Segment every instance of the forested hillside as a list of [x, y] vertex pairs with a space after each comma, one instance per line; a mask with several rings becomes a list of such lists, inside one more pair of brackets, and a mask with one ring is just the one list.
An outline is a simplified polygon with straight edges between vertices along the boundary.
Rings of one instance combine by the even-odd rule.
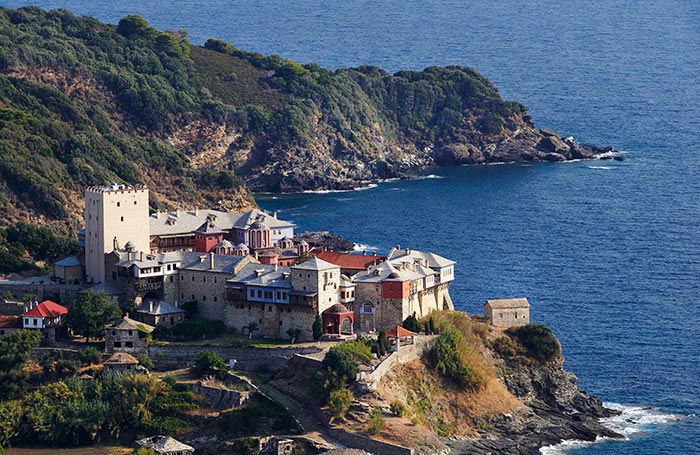
[[399, 176], [402, 172], [428, 165], [524, 160], [557, 160], [590, 155], [590, 150], [534, 129], [523, 105], [502, 100], [493, 84], [470, 68], [451, 67], [399, 72], [393, 75], [373, 66], [331, 71], [314, 64], [301, 65], [276, 55], [268, 56], [243, 51], [223, 41], [210, 39], [204, 47], [190, 46], [185, 30], [156, 31], [138, 16], [126, 16], [117, 27], [61, 10], [46, 12], [33, 6], [16, 10], [0, 8], [0, 223], [7, 225], [21, 219], [46, 223], [58, 231], [73, 232], [81, 225], [83, 187], [112, 181], [147, 184], [151, 190], [151, 208], [206, 206], [233, 209], [255, 204], [248, 191], [295, 191], [324, 188], [348, 188], [367, 180]]

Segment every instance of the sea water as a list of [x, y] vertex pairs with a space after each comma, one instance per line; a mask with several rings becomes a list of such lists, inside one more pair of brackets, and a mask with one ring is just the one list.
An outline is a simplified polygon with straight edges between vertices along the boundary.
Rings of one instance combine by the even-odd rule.
[[358, 248], [386, 253], [394, 244], [433, 251], [457, 261], [456, 279], [450, 289], [457, 308], [480, 314], [485, 299], [526, 296], [532, 305], [532, 320], [550, 325], [563, 343], [567, 368], [578, 376], [580, 385], [624, 413], [606, 423], [628, 437], [628, 441], [569, 442], [542, 453], [623, 454], [700, 454], [700, 304], [700, 2], [689, 0], [500, 0], [407, 0], [353, 1], [211, 0], [205, 3], [186, 0], [72, 0], [16, 1], [0, 0], [0, 5], [12, 7], [33, 4], [48, 8], [66, 8], [114, 23], [127, 14], [138, 13], [159, 29], [187, 29], [192, 43], [200, 44], [210, 37], [223, 38], [241, 48], [336, 68], [372, 63], [391, 71], [455, 64], [474, 67], [499, 85], [503, 97], [527, 104], [538, 125], [575, 136], [579, 142], [613, 146], [624, 151], [628, 161], [597, 161], [531, 165], [518, 164], [430, 169], [418, 180], [385, 182], [362, 191], [258, 196], [259, 204], [298, 224], [299, 230], [331, 230], [358, 242]]

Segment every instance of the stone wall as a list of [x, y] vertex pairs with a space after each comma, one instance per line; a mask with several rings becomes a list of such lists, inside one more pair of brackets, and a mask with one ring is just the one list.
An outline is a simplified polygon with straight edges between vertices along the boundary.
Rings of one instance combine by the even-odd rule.
[[218, 411], [222, 411], [243, 406], [249, 400], [251, 395], [257, 391], [250, 384], [239, 381], [244, 388], [253, 390], [231, 390], [227, 385], [212, 379], [204, 379], [197, 382], [193, 385], [193, 391], [198, 394], [204, 395], [210, 402], [210, 408]]
[[310, 306], [302, 305], [253, 302], [245, 302], [237, 300], [226, 304], [224, 312], [224, 321], [226, 326], [242, 334], [247, 333], [246, 327], [252, 322], [257, 323], [259, 328], [257, 334], [284, 339], [288, 338], [287, 330], [297, 328], [302, 331], [297, 341], [312, 341], [312, 326], [315, 319], [315, 310]]
[[380, 381], [382, 377], [390, 371], [393, 366], [398, 365], [405, 364], [421, 357], [424, 352], [429, 349], [433, 341], [437, 337], [434, 335], [428, 336], [418, 336], [414, 338], [414, 344], [402, 346], [396, 351], [392, 353], [384, 360], [370, 373], [365, 375], [363, 381], [367, 383], [375, 383]]
[[231, 347], [179, 345], [170, 344], [170, 345], [149, 347], [148, 354], [158, 368], [183, 368], [192, 366], [199, 352], [203, 350], [214, 351], [225, 360], [236, 359], [236, 369], [252, 371], [263, 365], [274, 371], [281, 369], [288, 359], [298, 353], [303, 354], [309, 354], [319, 352], [321, 348], [315, 347], [291, 347], [269, 348]]
[[229, 274], [220, 272], [185, 270], [181, 269], [179, 273], [179, 293], [177, 301], [181, 302], [197, 301], [200, 317], [215, 320], [224, 320], [224, 310], [226, 299], [226, 289], [225, 284]]
[[0, 281], [0, 294], [11, 293], [16, 299], [21, 299], [25, 296], [35, 296], [40, 303], [48, 297], [58, 296], [58, 303], [65, 305], [73, 301], [84, 287], [80, 285], [56, 284], [42, 284], [22, 283], [7, 281]]
[[390, 443], [368, 438], [367, 437], [340, 429], [333, 428], [328, 430], [332, 437], [349, 447], [358, 448], [374, 454], [389, 455], [414, 455], [414, 449]]

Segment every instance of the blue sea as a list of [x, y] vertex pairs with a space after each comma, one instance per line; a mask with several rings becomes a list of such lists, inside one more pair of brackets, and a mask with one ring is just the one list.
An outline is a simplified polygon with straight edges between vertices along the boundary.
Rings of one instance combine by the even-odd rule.
[[550, 325], [563, 343], [567, 369], [577, 374], [580, 386], [626, 412], [609, 423], [630, 438], [626, 442], [602, 441], [592, 445], [572, 443], [542, 450], [546, 453], [617, 454], [700, 454], [700, 257], [700, 3], [695, 0], [498, 0], [392, 0], [376, 1], [188, 0], [80, 0], [0, 1], [3, 6], [38, 5], [48, 9], [65, 8], [114, 23], [127, 14], [138, 13], [159, 29], [187, 29], [192, 42], [200, 44], [210, 37], [223, 38], [241, 48], [336, 68], [372, 63], [391, 71], [455, 64], [474, 67], [496, 83], [504, 97], [528, 105], [537, 125], [575, 136], [579, 142], [611, 146], [624, 151], [627, 161], [594, 161], [531, 165], [519, 164], [429, 169], [416, 180], [384, 182], [359, 191], [258, 196], [259, 205], [297, 223], [300, 230], [331, 230], [360, 244], [358, 248], [385, 252], [395, 244], [434, 251], [458, 262], [452, 296], [458, 308], [479, 314], [486, 299], [526, 295], [532, 306], [532, 319]]

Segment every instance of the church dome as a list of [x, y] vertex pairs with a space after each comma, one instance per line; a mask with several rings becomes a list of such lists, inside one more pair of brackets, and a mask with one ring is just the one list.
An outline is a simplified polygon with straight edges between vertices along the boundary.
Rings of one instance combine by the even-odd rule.
[[216, 247], [217, 248], [234, 248], [234, 246], [230, 241], [226, 240], [223, 240], [217, 244]]
[[269, 228], [263, 221], [257, 220], [259, 221], [255, 221], [251, 226], [250, 229], [255, 230], [269, 230]]
[[351, 311], [349, 310], [343, 305], [339, 303], [336, 303], [323, 312], [329, 314], [340, 314], [351, 313]]

